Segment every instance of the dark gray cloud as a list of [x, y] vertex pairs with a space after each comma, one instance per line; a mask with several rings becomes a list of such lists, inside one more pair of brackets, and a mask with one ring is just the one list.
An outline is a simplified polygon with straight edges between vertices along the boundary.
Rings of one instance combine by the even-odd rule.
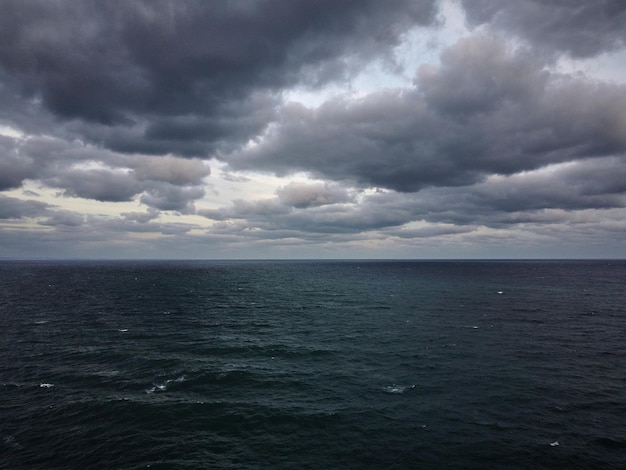
[[[130, 201], [143, 195], [144, 202], [159, 209], [188, 212], [193, 209], [192, 201], [204, 196], [203, 179], [210, 175], [210, 168], [202, 160], [170, 156], [149, 157], [144, 155], [124, 155], [74, 141], [69, 142], [59, 138], [47, 137], [17, 138], [0, 136], [0, 190], [19, 188], [26, 179], [37, 179], [52, 188], [59, 189], [62, 196], [77, 197], [107, 202], [117, 202]], [[83, 164], [98, 164], [104, 168], [85, 168]]]
[[229, 140], [237, 142], [257, 133], [265, 126], [276, 102], [271, 96], [284, 88], [301, 82], [314, 86], [342, 77], [398, 44], [402, 34], [415, 25], [428, 25], [436, 22], [436, 1], [395, 0], [383, 4], [377, 1], [261, 0], [221, 2], [159, 0], [130, 2], [11, 0], [3, 2], [0, 18], [0, 74], [5, 85], [26, 102], [38, 102], [44, 110], [61, 120], [68, 121], [68, 130], [119, 152], [168, 153], [202, 156]]
[[552, 170], [529, 175], [519, 175], [495, 178], [474, 188], [468, 196], [476, 206], [484, 210], [488, 208], [506, 212], [532, 211], [534, 210], [556, 208], [568, 210], [603, 209], [626, 207], [626, 164], [622, 159], [608, 158], [601, 161], [585, 161], [558, 167]]
[[149, 208], [146, 212], [128, 212], [120, 214], [124, 220], [129, 221], [135, 222], [139, 224], [145, 224], [153, 220], [159, 216], [159, 211], [153, 208]]
[[33, 160], [26, 155], [21, 155], [18, 149], [17, 143], [17, 139], [0, 135], [0, 191], [18, 188], [21, 187], [25, 179], [36, 175], [35, 167]]
[[58, 226], [77, 227], [83, 225], [84, 221], [84, 217], [76, 212], [61, 210], [59, 211], [55, 211], [51, 216], [44, 220], [38, 223], [41, 225], [57, 227]]
[[525, 52], [510, 50], [505, 44], [494, 38], [485, 36], [463, 38], [455, 45], [442, 52], [439, 66], [424, 65], [419, 68], [415, 81], [427, 104], [436, 111], [451, 117], [473, 117], [494, 113], [507, 104], [513, 105], [540, 99], [551, 77], [543, 68], [543, 64]]
[[[112, 153], [90, 146], [86, 146], [77, 141], [67, 141], [63, 139], [49, 136], [9, 137], [0, 135], [0, 181], [4, 190], [21, 187], [25, 179], [50, 179], [55, 178], [66, 179], [64, 173], [82, 162], [94, 161], [103, 162], [111, 159]], [[75, 175], [67, 175], [67, 179], [71, 180]]]
[[198, 186], [184, 187], [176, 186], [169, 183], [155, 182], [148, 185], [140, 199], [140, 201], [150, 207], [166, 211], [175, 211], [181, 213], [191, 213], [195, 212], [195, 207], [193, 201], [198, 199], [205, 195], [205, 190]]
[[280, 104], [279, 95], [252, 91], [250, 96], [225, 102], [205, 109], [202, 115], [192, 110], [181, 115], [153, 114], [138, 115], [133, 121], [116, 124], [74, 120], [66, 123], [64, 129], [68, 136], [77, 135], [87, 141], [123, 154], [141, 153], [151, 155], [163, 155], [171, 153], [188, 157], [204, 157], [218, 150], [229, 150], [244, 144], [250, 137], [263, 130], [275, 117], [275, 108]]
[[485, 37], [464, 38], [443, 53], [441, 66], [424, 66], [419, 69], [414, 89], [389, 90], [370, 94], [359, 100], [333, 100], [316, 109], [309, 109], [297, 104], [286, 105], [277, 124], [258, 140], [258, 144], [223, 157], [236, 169], [262, 169], [284, 174], [294, 171], [306, 171], [334, 180], [353, 180], [362, 185], [385, 187], [400, 191], [416, 191], [429, 186], [454, 186], [475, 184], [491, 173], [508, 175], [549, 165], [584, 158], [623, 154], [626, 149], [626, 86], [601, 84], [580, 78], [569, 78], [546, 71], [541, 62], [535, 61], [524, 52], [509, 49], [496, 39]]
[[79, 197], [101, 201], [115, 202], [130, 201], [139, 193], [144, 189], [132, 175], [122, 171], [102, 170], [68, 170], [59, 175], [46, 180], [47, 184], [53, 187], [62, 188], [62, 195], [72, 197]]
[[192, 185], [201, 185], [204, 178], [210, 175], [210, 168], [201, 161], [196, 159], [186, 160], [170, 156], [166, 156], [158, 158], [153, 158], [142, 156], [138, 156], [127, 160], [127, 165], [134, 169], [133, 174], [137, 180], [142, 181], [150, 180], [163, 182], [181, 186]]
[[0, 156], [0, 191], [13, 189], [21, 187], [25, 179], [29, 177], [33, 174], [32, 162], [22, 158], [16, 158], [10, 155], [3, 156]]
[[302, 183], [298, 183], [292, 182], [278, 190], [278, 197], [281, 202], [286, 205], [298, 208], [305, 208], [345, 202], [349, 202], [352, 198], [345, 189], [339, 186], [320, 183], [316, 184]]
[[48, 209], [52, 206], [48, 204], [32, 200], [24, 200], [19, 198], [11, 197], [0, 194], [0, 219], [10, 219], [33, 218], [48, 213]]
[[487, 24], [494, 29], [509, 34], [513, 33], [530, 42], [534, 49], [549, 54], [565, 52], [575, 57], [589, 57], [603, 52], [610, 51], [626, 46], [626, 4], [621, 0], [518, 0], [512, 1], [490, 0], [461, 0], [469, 23], [474, 26]]

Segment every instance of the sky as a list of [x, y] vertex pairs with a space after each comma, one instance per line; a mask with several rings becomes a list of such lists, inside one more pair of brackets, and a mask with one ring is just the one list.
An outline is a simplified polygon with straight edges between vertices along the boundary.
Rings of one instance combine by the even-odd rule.
[[626, 3], [622, 0], [244, 0], [91, 0], [3, 0], [0, 4], [0, 258], [229, 259], [338, 258], [347, 259], [626, 258]]

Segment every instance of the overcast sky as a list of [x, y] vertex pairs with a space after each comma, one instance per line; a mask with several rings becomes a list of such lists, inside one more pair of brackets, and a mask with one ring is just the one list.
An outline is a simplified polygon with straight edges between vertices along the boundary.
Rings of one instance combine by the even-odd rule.
[[620, 0], [242, 0], [233, 1], [127, 0], [3, 0], [0, 4], [0, 257], [38, 258], [626, 258], [626, 2]]

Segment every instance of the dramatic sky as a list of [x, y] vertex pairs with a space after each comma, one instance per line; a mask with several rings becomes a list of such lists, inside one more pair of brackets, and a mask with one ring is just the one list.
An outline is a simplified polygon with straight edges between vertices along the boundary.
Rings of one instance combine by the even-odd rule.
[[1, 0], [0, 5], [0, 257], [43, 258], [491, 258], [626, 257], [626, 2], [622, 0], [104, 0]]

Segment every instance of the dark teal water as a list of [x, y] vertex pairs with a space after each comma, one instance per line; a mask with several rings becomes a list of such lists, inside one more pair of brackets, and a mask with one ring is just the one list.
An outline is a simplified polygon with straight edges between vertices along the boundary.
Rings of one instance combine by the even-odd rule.
[[260, 468], [283, 469], [308, 468], [626, 468], [626, 261], [478, 262], [5, 262], [0, 263], [0, 468]]

